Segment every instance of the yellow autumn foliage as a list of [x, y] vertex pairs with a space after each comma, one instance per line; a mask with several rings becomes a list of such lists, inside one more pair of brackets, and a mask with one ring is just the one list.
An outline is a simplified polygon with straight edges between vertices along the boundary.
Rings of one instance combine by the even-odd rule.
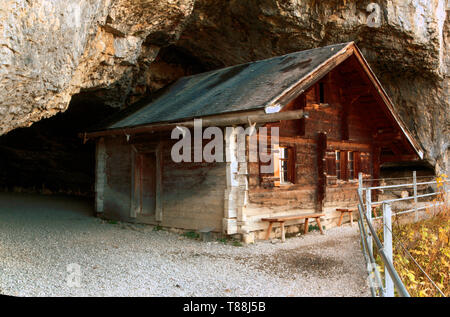
[[[404, 246], [424, 270], [442, 291], [447, 298], [450, 294], [450, 207], [444, 203], [443, 183], [447, 179], [447, 175], [441, 175], [437, 180], [437, 187], [442, 191], [434, 201], [436, 205], [433, 209], [433, 217], [414, 223], [400, 225], [397, 221], [393, 221], [393, 235], [397, 238], [393, 240], [393, 249], [394, 265], [397, 271], [411, 296], [418, 297], [435, 297], [441, 295], [414, 262], [401, 247], [400, 244]], [[377, 255], [377, 262], [381, 263], [381, 258]], [[378, 237], [383, 235], [381, 230]], [[427, 212], [432, 213], [428, 209]]]
[[[443, 292], [446, 297], [450, 295], [450, 209], [448, 205], [442, 204], [434, 208], [434, 216], [428, 219], [415, 223], [400, 225], [394, 221], [393, 234], [397, 239], [410, 253], [423, 269]], [[414, 262], [394, 239], [393, 248], [394, 265], [411, 296], [418, 297], [433, 297], [441, 295]], [[441, 175], [437, 180], [439, 190], [443, 188], [443, 183], [448, 175]], [[445, 201], [442, 189], [441, 193], [435, 201], [437, 203]]]

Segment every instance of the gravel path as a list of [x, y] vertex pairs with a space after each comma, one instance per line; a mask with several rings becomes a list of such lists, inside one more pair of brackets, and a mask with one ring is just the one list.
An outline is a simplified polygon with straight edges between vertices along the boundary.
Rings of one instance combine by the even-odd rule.
[[[348, 226], [327, 230], [325, 236], [313, 232], [305, 236], [287, 239], [286, 243], [259, 242], [253, 245], [239, 247], [219, 242], [201, 242], [164, 231], [153, 231], [150, 226], [122, 224], [112, 224], [90, 216], [91, 208], [87, 201], [64, 197], [48, 197], [18, 194], [0, 194], [0, 289], [3, 294], [22, 296], [369, 296], [363, 257], [359, 245], [359, 236], [356, 226], [352, 228]], [[80, 285], [69, 287], [68, 282], [70, 274], [66, 266], [74, 262], [80, 266]]]

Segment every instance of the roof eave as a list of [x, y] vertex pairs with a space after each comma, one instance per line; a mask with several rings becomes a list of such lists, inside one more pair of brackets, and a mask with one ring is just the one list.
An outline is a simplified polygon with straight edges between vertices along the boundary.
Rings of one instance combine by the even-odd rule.
[[383, 87], [367, 61], [359, 49], [355, 44], [354, 46], [354, 52], [356, 57], [360, 63], [364, 66], [366, 73], [368, 73], [370, 79], [376, 87], [389, 111], [392, 116], [400, 128], [410, 144], [418, 156], [422, 159], [424, 158], [424, 151], [418, 141], [414, 138], [409, 130], [401, 118], [395, 110], [394, 104], [389, 96]]

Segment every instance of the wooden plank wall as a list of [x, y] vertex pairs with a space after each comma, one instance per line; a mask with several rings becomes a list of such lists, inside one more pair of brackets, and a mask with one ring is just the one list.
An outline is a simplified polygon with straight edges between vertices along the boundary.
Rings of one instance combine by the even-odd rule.
[[119, 137], [105, 137], [106, 167], [106, 183], [104, 191], [104, 214], [107, 218], [112, 219], [128, 221], [134, 221], [134, 219], [130, 217], [130, 210], [131, 202], [130, 198], [131, 186], [131, 148], [123, 135]]
[[[285, 122], [278, 124], [268, 124], [267, 127], [280, 126], [280, 146], [294, 147], [296, 154], [296, 177], [295, 184], [274, 186], [274, 175], [260, 173], [258, 168], [261, 163], [249, 163], [249, 203], [245, 209], [246, 222], [241, 225], [249, 231], [262, 230], [267, 229], [267, 224], [259, 220], [266, 217], [307, 213], [323, 210], [326, 214], [324, 224], [329, 227], [336, 224], [340, 214], [335, 212], [335, 208], [355, 208], [357, 199], [356, 192], [357, 180], [339, 181], [329, 185], [328, 175], [324, 175], [325, 187], [322, 195], [319, 190], [319, 159], [318, 155], [319, 145], [319, 134], [326, 135], [326, 151], [342, 150], [363, 152], [371, 155], [372, 149], [372, 128], [367, 122], [364, 114], [365, 110], [363, 106], [355, 102], [350, 98], [352, 93], [347, 91], [345, 78], [336, 72], [332, 72], [323, 78], [326, 99], [320, 105], [318, 85], [313, 86], [301, 96], [287, 105], [286, 110], [302, 108], [309, 114], [308, 118], [301, 122]], [[318, 200], [323, 198], [323, 203], [318, 205]], [[263, 237], [258, 233], [254, 233], [256, 237]]]
[[184, 229], [192, 229], [197, 230], [206, 227], [212, 227], [217, 232], [222, 232], [222, 223], [224, 215], [224, 195], [227, 184], [226, 181], [226, 163], [177, 163], [173, 162], [170, 155], [171, 143], [166, 143], [163, 147], [162, 159], [163, 163], [162, 184], [162, 201], [163, 219], [161, 225], [165, 227], [172, 227]]
[[158, 146], [158, 137], [152, 137], [133, 140], [127, 142], [125, 137], [105, 138], [106, 166], [106, 183], [104, 191], [104, 214], [107, 218], [125, 221], [146, 223], [182, 229], [196, 230], [211, 226], [214, 230], [221, 233], [224, 214], [224, 195], [226, 187], [226, 163], [183, 163], [179, 164], [172, 161], [170, 151], [175, 141], [165, 142], [160, 148], [160, 157], [156, 158], [162, 161], [162, 171], [158, 171], [157, 178], [161, 177], [161, 187], [156, 189], [160, 196], [155, 217], [139, 217], [139, 215], [132, 215], [131, 209], [133, 156], [134, 152], [155, 151]]

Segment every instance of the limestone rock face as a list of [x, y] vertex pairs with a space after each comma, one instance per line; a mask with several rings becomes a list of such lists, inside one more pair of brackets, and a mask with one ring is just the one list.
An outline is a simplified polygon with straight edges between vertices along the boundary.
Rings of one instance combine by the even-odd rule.
[[[449, 51], [450, 36], [448, 8], [445, 0], [351, 1], [338, 0], [316, 1], [312, 0], [300, 1], [293, 0], [279, 1], [272, 0], [252, 1], [221, 1], [197, 0], [190, 22], [176, 44], [183, 47], [212, 67], [219, 67], [268, 57], [285, 53], [347, 41], [355, 41], [362, 51], [396, 105], [404, 120], [426, 150], [426, 159], [436, 167], [437, 172], [449, 172], [450, 124], [449, 71], [450, 62]], [[377, 2], [378, 6], [371, 4]]]
[[124, 107], [137, 99], [162, 87], [183, 75], [325, 45], [354, 40], [363, 52], [395, 103], [403, 119], [425, 148], [427, 160], [435, 166], [438, 172], [449, 172], [450, 139], [449, 52], [450, 39], [449, 6], [446, 0], [325, 0], [228, 0], [46, 0], [38, 1], [16, 0], [3, 0], [0, 9], [0, 134], [53, 115], [66, 109], [73, 95], [81, 91], [93, 92], [107, 104], [117, 107]]
[[153, 61], [159, 50], [161, 43], [165, 45], [177, 39], [185, 21], [192, 11], [193, 0], [53, 0], [32, 1], [22, 0], [3, 0], [0, 9], [0, 114], [1, 118], [0, 135], [14, 128], [29, 125], [43, 118], [51, 116], [66, 109], [73, 95], [81, 90], [105, 88], [113, 92], [109, 95], [103, 92], [105, 99], [113, 105], [122, 105], [130, 91], [135, 75]]

